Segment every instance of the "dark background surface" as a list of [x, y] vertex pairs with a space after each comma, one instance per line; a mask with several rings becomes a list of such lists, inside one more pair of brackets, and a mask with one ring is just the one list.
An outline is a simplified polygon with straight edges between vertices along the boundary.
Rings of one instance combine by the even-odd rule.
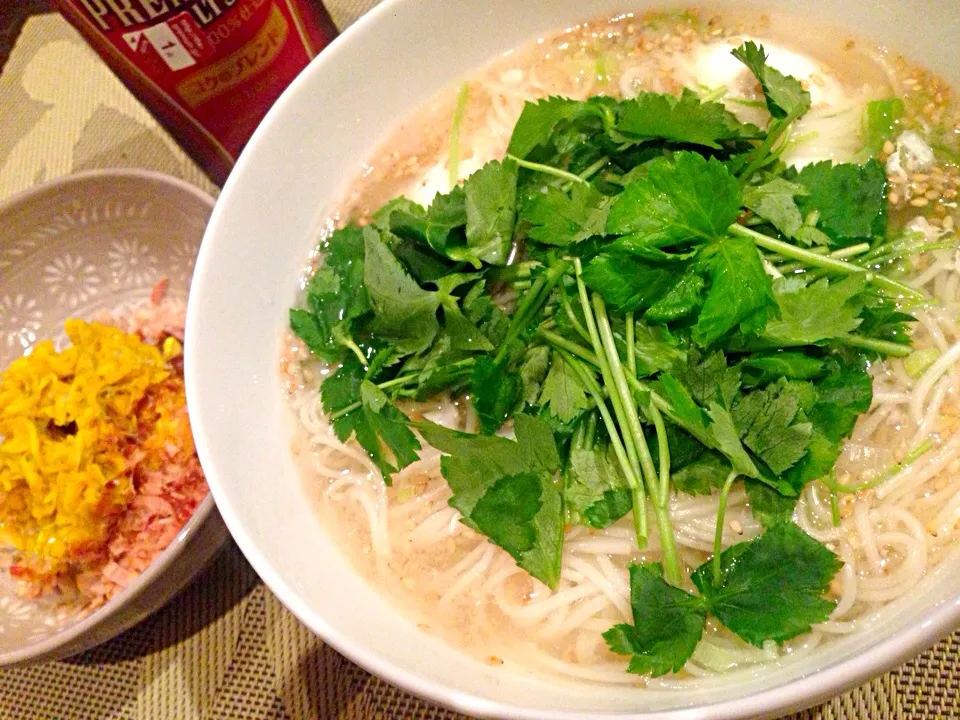
[[15, 42], [26, 19], [32, 15], [53, 11], [52, 3], [47, 0], [0, 0], [0, 71], [3, 68]]

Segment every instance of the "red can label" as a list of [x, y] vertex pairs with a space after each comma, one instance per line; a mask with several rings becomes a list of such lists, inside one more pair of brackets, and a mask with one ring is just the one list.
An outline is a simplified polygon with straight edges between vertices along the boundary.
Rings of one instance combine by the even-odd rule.
[[[124, 80], [128, 73], [141, 73], [153, 96], [159, 95], [178, 109], [184, 122], [190, 122], [231, 165], [257, 125], [278, 96], [311, 59], [336, 33], [320, 3], [309, 0], [59, 0], [58, 4]], [[169, 112], [161, 113], [170, 123]]]

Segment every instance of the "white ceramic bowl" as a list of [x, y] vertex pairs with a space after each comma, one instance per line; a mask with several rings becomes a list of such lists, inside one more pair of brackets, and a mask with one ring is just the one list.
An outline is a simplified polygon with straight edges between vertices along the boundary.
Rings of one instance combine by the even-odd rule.
[[[0, 369], [5, 367], [41, 339], [63, 337], [63, 322], [70, 317], [87, 318], [100, 311], [147, 300], [156, 281], [169, 278], [169, 295], [185, 300], [199, 244], [214, 201], [209, 195], [175, 178], [147, 171], [103, 170], [73, 175], [32, 188], [0, 204]], [[48, 610], [45, 604], [18, 599], [8, 575], [0, 573], [0, 666], [27, 664], [74, 655], [108, 640], [156, 611], [204, 567], [228, 536], [209, 494], [170, 546], [138, 578], [105, 605], [84, 617]]]
[[[960, 624], [960, 593], [955, 564], [931, 575], [906, 601], [893, 606], [870, 634], [839, 639], [830, 650], [754, 674], [729, 677], [708, 689], [675, 693], [548, 683], [515, 669], [485, 666], [419, 630], [354, 571], [308, 506], [292, 459], [278, 369], [278, 353], [289, 307], [295, 298], [295, 279], [315, 239], [318, 224], [392, 125], [450, 82], [500, 53], [548, 32], [600, 14], [677, 4], [613, 0], [388, 0], [335, 41], [288, 89], [259, 128], [230, 177], [215, 210], [200, 253], [188, 315], [186, 368], [189, 400], [200, 453], [214, 495], [230, 531], [255, 569], [289, 609], [334, 647], [369, 670], [409, 690], [476, 716], [580, 720], [613, 712], [644, 719], [765, 717], [810, 705], [900, 663]], [[802, 11], [899, 48], [959, 86], [960, 6], [953, 0], [809, 0]], [[755, 2], [758, 7], [774, 9], [776, 2]]]

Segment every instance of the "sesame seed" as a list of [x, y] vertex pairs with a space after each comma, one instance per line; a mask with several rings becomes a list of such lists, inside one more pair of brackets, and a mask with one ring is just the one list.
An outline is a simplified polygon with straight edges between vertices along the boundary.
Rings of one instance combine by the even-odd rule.
[[742, 523], [737, 520], [731, 520], [729, 523], [731, 530], [738, 534], [742, 534], [744, 529]]
[[953, 229], [954, 225], [954, 219], [951, 215], [943, 218], [942, 223], [943, 227], [948, 230]]
[[927, 199], [931, 200], [935, 200], [939, 198], [939, 193], [935, 190], [929, 190], [924, 195]]
[[884, 142], [882, 149], [885, 154], [890, 155], [894, 152], [895, 148], [894, 144], [889, 140]]
[[929, 200], [925, 197], [919, 197], [911, 200], [910, 205], [914, 207], [923, 207], [929, 205]]
[[894, 192], [890, 192], [888, 195], [888, 200], [891, 204], [895, 205], [900, 202], [900, 197], [898, 193]]

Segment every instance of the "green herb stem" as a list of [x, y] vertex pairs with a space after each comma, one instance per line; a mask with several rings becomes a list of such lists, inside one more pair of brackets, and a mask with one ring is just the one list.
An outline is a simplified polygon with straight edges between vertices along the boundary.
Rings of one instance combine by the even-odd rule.
[[921, 253], [926, 252], [947, 249], [954, 249], [957, 245], [955, 241], [945, 241], [934, 243], [926, 243], [894, 249], [879, 255], [869, 256], [863, 260], [873, 266]]
[[547, 165], [521, 159], [507, 153], [506, 158], [511, 159], [521, 167], [530, 170], [550, 175], [573, 182], [583, 184], [589, 184], [587, 181], [577, 175], [564, 170]]
[[588, 415], [586, 423], [582, 423], [581, 426], [585, 426], [586, 430], [586, 445], [587, 449], [592, 449], [595, 442], [595, 436], [597, 421], [597, 414], [592, 412]]
[[720, 100], [725, 97], [728, 91], [727, 86], [721, 85], [711, 90], [705, 87], [705, 92], [698, 93], [699, 97], [701, 103], [715, 102]]
[[872, 489], [882, 484], [908, 467], [933, 448], [933, 442], [928, 439], [919, 445], [900, 462], [889, 466], [872, 479], [851, 485], [847, 485], [837, 482], [833, 472], [821, 478], [821, 482], [833, 493], [855, 494], [864, 490]]
[[602, 418], [615, 454], [630, 488], [633, 500], [634, 522], [638, 545], [641, 549], [645, 547], [648, 534], [646, 523], [646, 505], [642, 480], [629, 458], [619, 433], [617, 424], [606, 405], [602, 390], [592, 373], [584, 367], [582, 363], [564, 350], [558, 350], [562, 358], [576, 373], [592, 398]]
[[369, 358], [364, 354], [362, 350], [351, 337], [347, 337], [345, 338], [341, 338], [340, 342], [354, 354], [360, 362], [362, 367], [367, 368]]
[[864, 273], [868, 283], [906, 297], [922, 298], [923, 294], [911, 287], [881, 275], [873, 273], [858, 265], [828, 256], [822, 256], [755, 231], [738, 224], [733, 224], [727, 229], [730, 234], [752, 240], [760, 247], [786, 257], [801, 261], [808, 265], [825, 269], [844, 274], [853, 274]]
[[[814, 253], [820, 256], [827, 256], [836, 259], [845, 259], [861, 255], [870, 251], [870, 245], [867, 243], [860, 243], [845, 248], [841, 248], [833, 252], [828, 252], [826, 248], [821, 246], [808, 249], [808, 252]], [[806, 264], [801, 262], [791, 262], [775, 266], [779, 271], [784, 274], [792, 273], [806, 268]]]
[[834, 527], [839, 527], [841, 523], [840, 509], [839, 506], [838, 495], [836, 491], [831, 490], [830, 493], [831, 519]]
[[766, 108], [766, 103], [761, 100], [753, 100], [745, 98], [740, 98], [734, 97], [726, 99], [730, 102], [733, 102], [746, 107], [757, 108]]
[[631, 375], [636, 376], [637, 369], [636, 360], [634, 312], [629, 310], [625, 315], [625, 327], [626, 361], [628, 369]]
[[624, 430], [624, 443], [631, 463], [638, 477], [643, 477], [636, 448], [631, 437], [626, 431], [629, 427], [626, 417], [626, 413], [621, 395], [615, 391], [615, 381], [607, 358], [606, 358], [587, 290], [582, 278], [582, 265], [579, 258], [574, 258], [574, 265], [579, 297], [599, 370], [606, 386], [610, 391], [610, 399], [616, 415]]
[[[401, 376], [375, 385], [382, 390], [387, 390], [392, 388], [399, 387], [416, 382], [420, 378], [420, 373], [413, 373]], [[331, 423], [347, 414], [354, 411], [362, 406], [362, 403], [358, 401], [344, 407], [329, 415], [329, 420]], [[455, 367], [468, 368], [472, 366], [476, 359], [471, 357], [453, 363], [448, 367]]]
[[592, 305], [603, 350], [614, 381], [614, 388], [620, 396], [627, 415], [627, 425], [635, 439], [645, 477], [649, 483], [656, 478], [656, 471], [640, 424], [638, 410], [633, 393], [628, 385], [627, 377], [616, 347], [615, 339], [606, 309], [605, 301], [595, 292], [592, 297]]
[[[591, 335], [594, 339], [594, 349], [600, 362], [600, 373], [603, 377], [603, 382], [610, 394], [610, 400], [622, 428], [624, 444], [627, 448], [627, 455], [634, 464], [638, 475], [644, 479], [645, 486], [649, 487], [654, 462], [650, 461], [649, 466], [641, 460], [639, 444], [634, 426], [639, 427], [640, 421], [633, 403], [633, 395], [628, 389], [626, 393], [622, 392], [627, 381], [623, 373], [623, 368], [619, 363], [620, 357], [615, 358], [621, 371], [619, 377], [614, 371], [613, 360], [604, 348], [604, 343], [595, 316], [592, 311], [587, 322]], [[648, 449], [647, 456], [651, 454]], [[594, 295], [594, 301], [598, 296]]]
[[903, 358], [909, 356], [913, 351], [911, 346], [883, 340], [861, 336], [854, 334], [850, 334], [840, 339], [840, 342], [849, 346], [874, 351], [883, 355]]
[[458, 93], [454, 113], [450, 141], [448, 168], [449, 178], [449, 186], [452, 190], [457, 184], [459, 179], [459, 151], [460, 131], [464, 116], [469, 94], [469, 88], [467, 83], [463, 83]]
[[[683, 580], [665, 496], [658, 492], [658, 476], [640, 422], [634, 395], [630, 388], [616, 348], [615, 340], [603, 300], [599, 294], [594, 293], [592, 300], [593, 309], [603, 348], [614, 382], [613, 390], [620, 396], [629, 431], [623, 435], [631, 437], [639, 456], [648, 491], [653, 499], [660, 538], [666, 580], [677, 586]], [[661, 447], [666, 445], [665, 432], [661, 441]], [[669, 456], [665, 470], [669, 473]], [[669, 474], [666, 480], [669, 484]]]
[[666, 505], [669, 498], [670, 474], [670, 466], [671, 460], [669, 446], [666, 435], [666, 430], [662, 415], [651, 399], [649, 406], [649, 413], [653, 421], [656, 430], [658, 442], [659, 480], [659, 500], [661, 505]]
[[[540, 328], [537, 335], [545, 342], [557, 349], [563, 350], [589, 363], [599, 370], [602, 365], [596, 355], [588, 349], [561, 336], [549, 330]], [[671, 415], [672, 408], [668, 402], [641, 380], [628, 374], [626, 378], [628, 383], [635, 392], [650, 393], [651, 405], [659, 411], [668, 414], [674, 422], [678, 422]]]
[[505, 337], [495, 358], [494, 362], [499, 365], [506, 356], [512, 343], [519, 335], [527, 325], [532, 317], [539, 311], [546, 302], [553, 288], [570, 266], [567, 261], [562, 259], [553, 263], [544, 274], [539, 277], [529, 291], [525, 294], [512, 319]]
[[800, 109], [773, 123], [764, 141], [753, 150], [749, 156], [747, 166], [740, 175], [740, 180], [742, 185], [746, 183], [754, 173], [766, 164], [777, 143], [787, 131], [791, 123], [804, 112], [806, 108]]
[[581, 180], [587, 181], [595, 174], [609, 163], [609, 158], [605, 156], [598, 160], [578, 175]]
[[567, 295], [565, 287], [561, 283], [559, 289], [559, 293], [562, 305], [571, 325], [576, 331], [585, 341], [590, 342], [590, 337], [587, 331], [579, 321]]
[[713, 580], [716, 586], [720, 586], [721, 582], [721, 563], [722, 541], [724, 522], [724, 518], [728, 495], [733, 483], [739, 475], [736, 471], [732, 471], [728, 476], [720, 492], [718, 504], [718, 511], [714, 542], [714, 551], [712, 561]]
[[582, 278], [582, 265], [579, 258], [574, 258], [574, 268], [580, 302], [598, 366], [605, 385], [609, 392], [610, 401], [622, 432], [623, 443], [633, 476], [638, 480], [637, 485], [631, 487], [632, 493], [635, 524], [639, 527], [641, 522], [646, 529], [645, 500], [643, 500], [643, 518], [639, 517], [641, 512], [640, 504], [644, 490], [644, 473], [640, 465], [635, 438], [629, 430], [628, 411], [624, 404], [625, 398], [618, 391], [612, 370], [605, 352], [587, 290]]
[[541, 264], [536, 261], [525, 261], [498, 268], [496, 268], [487, 275], [492, 281], [508, 283], [517, 280], [526, 279], [530, 278], [532, 269]]
[[588, 349], [555, 333], [548, 329], [541, 327], [537, 333], [540, 338], [555, 348], [561, 349], [582, 359], [599, 369], [600, 363], [596, 355]]

